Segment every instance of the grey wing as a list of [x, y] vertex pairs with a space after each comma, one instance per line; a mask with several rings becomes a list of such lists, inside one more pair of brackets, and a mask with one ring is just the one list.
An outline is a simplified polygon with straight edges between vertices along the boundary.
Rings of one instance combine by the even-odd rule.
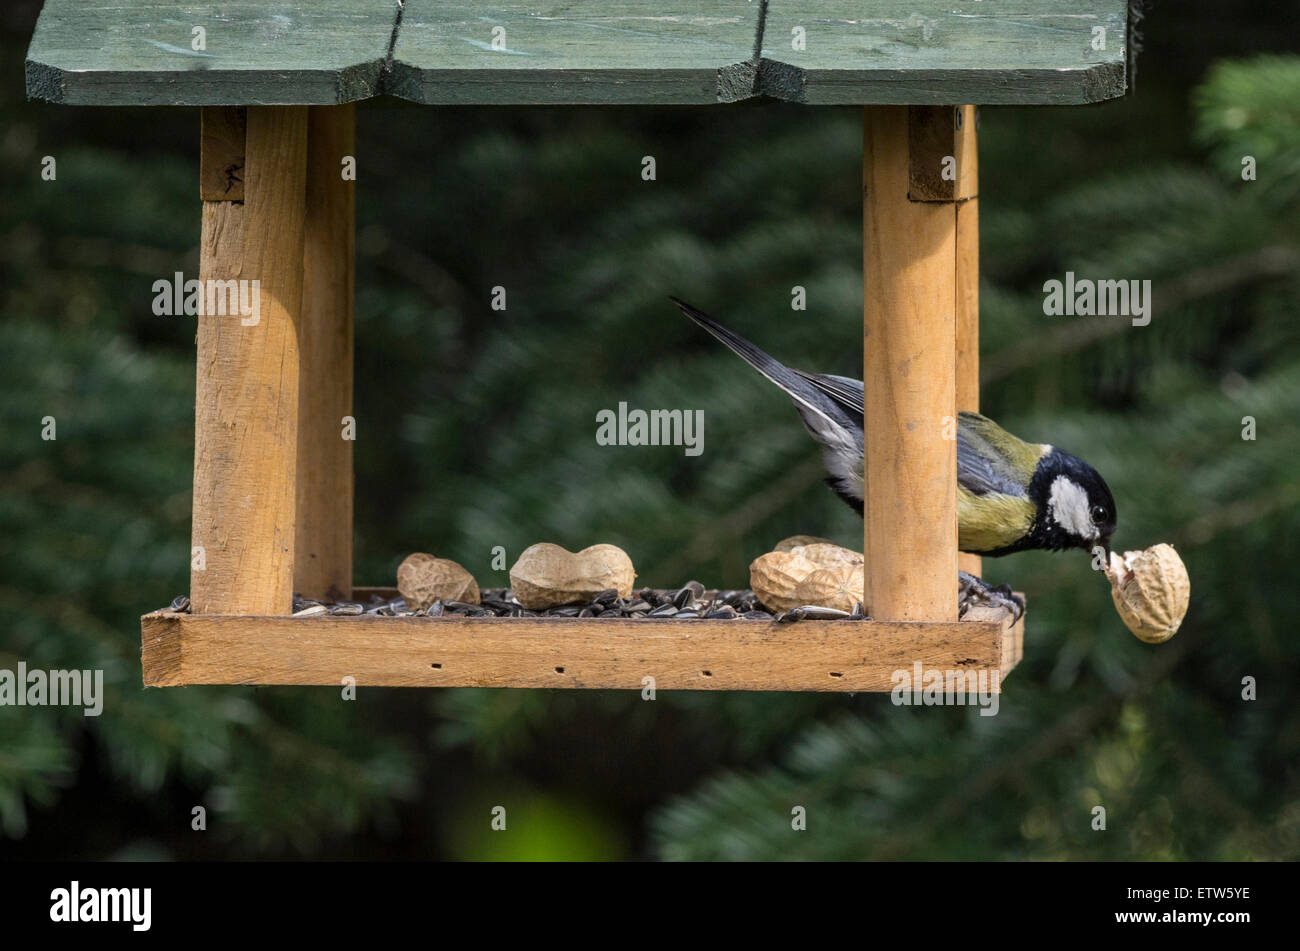
[[1026, 486], [1017, 475], [1012, 466], [985, 440], [967, 427], [959, 426], [957, 438], [957, 458], [958, 484], [975, 495], [1000, 494], [1023, 497], [1027, 494]]
[[[957, 452], [958, 484], [977, 495], [995, 493], [1021, 497], [1026, 496], [1026, 489], [1012, 467], [994, 447], [970, 428], [959, 426]], [[842, 408], [860, 420], [864, 411], [864, 392], [862, 382], [845, 377], [794, 370], [796, 374], [830, 397]]]
[[830, 397], [846, 411], [855, 415], [860, 420], [864, 412], [864, 391], [862, 382], [845, 377], [794, 370], [794, 372]]

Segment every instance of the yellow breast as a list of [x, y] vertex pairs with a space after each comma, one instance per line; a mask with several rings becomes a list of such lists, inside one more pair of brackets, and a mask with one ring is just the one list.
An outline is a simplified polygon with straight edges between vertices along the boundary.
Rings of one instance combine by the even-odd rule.
[[992, 551], [1013, 545], [1027, 534], [1033, 525], [1037, 509], [1028, 498], [992, 493], [985, 495], [976, 495], [958, 485], [958, 498], [959, 548], [963, 551], [975, 553]]

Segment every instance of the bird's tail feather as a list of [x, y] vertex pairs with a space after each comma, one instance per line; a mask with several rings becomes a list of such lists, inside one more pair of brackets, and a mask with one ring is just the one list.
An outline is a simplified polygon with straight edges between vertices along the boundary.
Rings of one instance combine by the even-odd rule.
[[691, 305], [671, 295], [670, 300], [688, 317], [711, 334], [785, 392], [799, 404], [820, 413], [827, 398], [807, 380], [744, 338], [725, 327], [709, 316]]
[[838, 379], [804, 375], [786, 366], [694, 307], [672, 296], [671, 301], [687, 316], [732, 350], [790, 397], [809, 432], [825, 448], [827, 463], [832, 473], [832, 486], [838, 494], [852, 505], [861, 506], [862, 412], [852, 413], [826, 389]]

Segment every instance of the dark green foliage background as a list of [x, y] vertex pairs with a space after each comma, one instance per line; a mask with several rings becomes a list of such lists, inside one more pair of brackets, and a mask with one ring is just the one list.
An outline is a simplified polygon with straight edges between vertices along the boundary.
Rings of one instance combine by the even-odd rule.
[[[1079, 554], [986, 561], [986, 574], [1030, 594], [1027, 652], [992, 719], [966, 709], [893, 707], [886, 696], [663, 693], [651, 704], [632, 694], [552, 691], [362, 691], [352, 704], [332, 689], [140, 688], [138, 616], [186, 589], [193, 434], [193, 320], [152, 316], [152, 281], [197, 272], [197, 114], [176, 109], [92, 110], [23, 102], [22, 59], [37, 5], [6, 6], [0, 48], [0, 313], [0, 666], [103, 667], [109, 696], [98, 720], [62, 709], [0, 708], [0, 853], [15, 857], [168, 857], [1296, 859], [1300, 854], [1300, 656], [1294, 624], [1300, 543], [1300, 332], [1300, 58], [1256, 55], [1296, 48], [1291, 13], [1260, 8], [1225, 26], [1217, 3], [1160, 4], [1150, 11], [1137, 95], [1095, 108], [984, 109], [981, 126], [984, 409], [1018, 434], [1076, 450], [1106, 474], [1120, 505], [1119, 547], [1176, 543], [1193, 577], [1193, 607], [1179, 636], [1160, 648], [1137, 643], [1115, 618], [1106, 587]], [[387, 584], [405, 553], [425, 549], [462, 561], [485, 586], [506, 582], [490, 565], [492, 546], [619, 544], [632, 554], [644, 583], [745, 586], [749, 561], [781, 537], [802, 531], [860, 544], [860, 521], [820, 485], [820, 464], [787, 399], [677, 315], [665, 298], [676, 293], [711, 311], [795, 366], [858, 375], [861, 301], [860, 114], [755, 104], [723, 109], [433, 109], [387, 101], [360, 106], [357, 332], [357, 581]], [[1143, 330], [1109, 319], [1050, 320], [1041, 314], [1042, 282], [1065, 273], [1152, 280], [1158, 314]], [[618, 404], [706, 409], [705, 450], [596, 447], [594, 413]], [[489, 832], [489, 809], [507, 806], [509, 832]], [[792, 806], [808, 808], [808, 832], [790, 832]], [[808, 312], [788, 308], [794, 284], [808, 288]], [[509, 289], [505, 313], [488, 308], [493, 285]], [[1242, 155], [1258, 159], [1258, 181], [1241, 181]], [[191, 808], [208, 809], [208, 831], [190, 831]], [[641, 156], [656, 156], [658, 180], [641, 181]], [[39, 179], [43, 155], [57, 158], [57, 182]], [[57, 417], [57, 441], [40, 440], [45, 415]], [[1090, 829], [1096, 805], [1107, 808], [1107, 831]], [[1258, 439], [1241, 439], [1243, 416], [1257, 420]], [[1241, 699], [1246, 676], [1258, 680], [1258, 700]]]

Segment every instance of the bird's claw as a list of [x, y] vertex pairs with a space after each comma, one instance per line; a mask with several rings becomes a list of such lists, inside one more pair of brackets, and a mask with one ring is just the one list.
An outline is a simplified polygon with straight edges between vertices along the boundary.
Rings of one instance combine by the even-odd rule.
[[959, 573], [959, 617], [963, 617], [972, 603], [980, 603], [1003, 608], [1012, 613], [1013, 621], [1018, 621], [1023, 616], [1025, 609], [1024, 599], [1014, 593], [1007, 583], [994, 587], [978, 577], [963, 571]]

